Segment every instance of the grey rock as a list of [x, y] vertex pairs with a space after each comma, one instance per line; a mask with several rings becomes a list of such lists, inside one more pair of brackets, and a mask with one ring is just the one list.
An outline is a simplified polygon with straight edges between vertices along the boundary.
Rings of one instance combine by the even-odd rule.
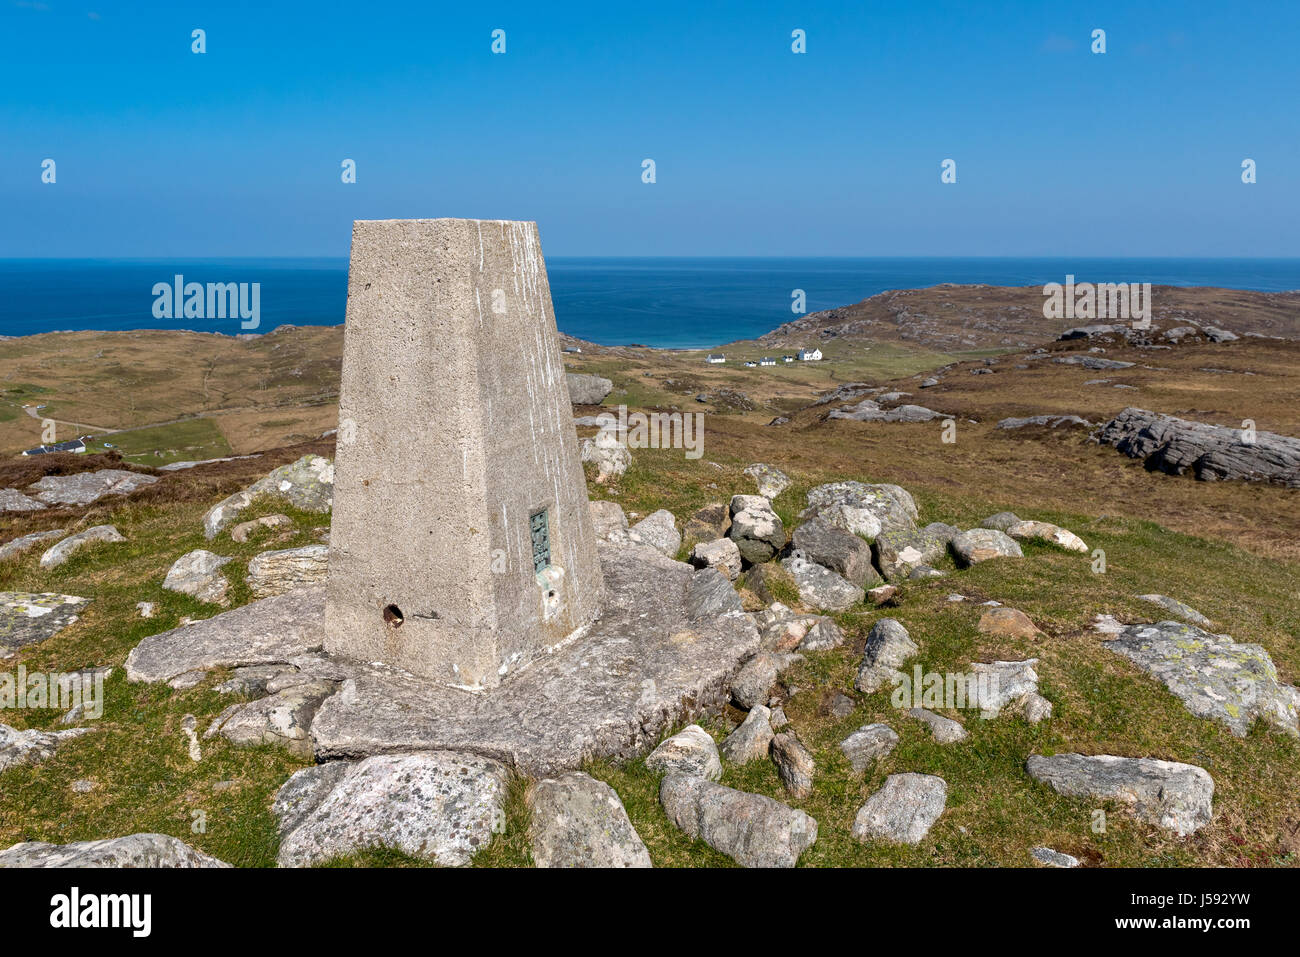
[[840, 627], [831, 618], [821, 617], [808, 630], [804, 638], [797, 647], [802, 651], [820, 651], [832, 649], [842, 645], [846, 637]]
[[113, 469], [106, 469], [93, 472], [84, 472], [71, 475], [47, 475], [29, 487], [39, 501], [47, 505], [85, 505], [90, 504], [108, 495], [124, 495], [157, 482], [157, 477], [135, 472]]
[[203, 522], [206, 537], [211, 540], [225, 527], [236, 521], [239, 515], [261, 497], [284, 499], [298, 509], [315, 512], [328, 512], [332, 506], [334, 473], [332, 460], [316, 455], [305, 455], [297, 461], [277, 468], [245, 489], [220, 502], [205, 514]]
[[634, 541], [654, 548], [662, 554], [671, 558], [676, 555], [682, 544], [682, 535], [677, 531], [675, 519], [671, 511], [660, 509], [633, 525], [629, 531]]
[[736, 544], [743, 558], [754, 565], [771, 560], [785, 544], [786, 539], [784, 526], [767, 499], [760, 496], [736, 495], [731, 500], [729, 508], [731, 524], [728, 535]]
[[610, 541], [612, 535], [628, 530], [628, 520], [621, 506], [615, 501], [589, 501], [589, 509], [595, 535], [598, 540]]
[[267, 683], [293, 666], [282, 664], [270, 665], [252, 666], [235, 668], [230, 679], [215, 686], [214, 690], [221, 694], [237, 694], [252, 698], [263, 696], [267, 693]]
[[914, 773], [890, 774], [879, 790], [872, 794], [856, 814], [851, 835], [859, 841], [881, 840], [912, 845], [920, 843], [943, 812], [946, 804], [947, 784], [938, 776]]
[[803, 658], [799, 655], [761, 652], [754, 656], [744, 665], [731, 683], [730, 692], [732, 699], [738, 707], [748, 710], [760, 704], [767, 702], [781, 672]]
[[186, 554], [177, 559], [170, 568], [162, 585], [164, 589], [189, 595], [205, 602], [225, 603], [229, 583], [219, 569], [233, 559], [219, 556], [209, 551], [199, 549]]
[[878, 567], [886, 580], [893, 582], [905, 580], [918, 568], [930, 566], [946, 554], [949, 544], [961, 531], [953, 526], [940, 523], [932, 523], [923, 529], [909, 528], [895, 529], [881, 533], [876, 539], [872, 547]]
[[[980, 709], [982, 718], [989, 720], [998, 717], [1005, 708], [1024, 713], [1025, 705], [1031, 700], [1036, 710], [1040, 708], [1043, 702], [1029, 697], [1037, 695], [1039, 678], [1036, 670], [1037, 658], [1018, 661], [996, 661], [989, 663], [973, 663], [970, 669], [976, 679], [970, 684], [967, 706]], [[1047, 714], [1051, 710], [1048, 703]]]
[[40, 502], [24, 495], [18, 490], [11, 488], [0, 489], [0, 512], [24, 512], [40, 510], [47, 507]]
[[718, 569], [699, 569], [691, 578], [686, 597], [686, 615], [692, 621], [713, 619], [728, 614], [743, 614], [743, 602], [730, 581]]
[[290, 527], [294, 524], [289, 517], [280, 513], [276, 513], [238, 524], [231, 529], [231, 539], [237, 543], [245, 543], [252, 534], [260, 529], [271, 529], [281, 527]]
[[219, 733], [237, 746], [251, 746], [270, 745], [282, 747], [296, 756], [307, 758], [313, 755], [313, 744], [310, 737], [311, 723], [323, 700], [335, 690], [335, 684], [325, 681], [308, 681], [291, 687], [239, 707], [225, 718], [218, 727]]
[[187, 671], [288, 662], [291, 657], [322, 648], [324, 627], [324, 589], [319, 586], [257, 601], [202, 621], [145, 638], [128, 656], [125, 664], [129, 681], [166, 681]]
[[66, 533], [63, 528], [31, 533], [21, 536], [10, 541], [0, 548], [0, 561], [11, 559], [46, 541], [63, 537]]
[[1129, 407], [1093, 434], [1094, 441], [1111, 445], [1124, 454], [1142, 460], [1148, 468], [1179, 475], [1189, 470], [1200, 480], [1219, 480], [1234, 479], [1282, 484], [1300, 488], [1300, 439], [1268, 432], [1256, 432], [1253, 442], [1246, 443], [1242, 430], [1197, 422]]
[[1010, 512], [1000, 512], [986, 518], [980, 523], [980, 527], [998, 530], [1005, 532], [1009, 528], [1023, 521], [1014, 513]]
[[755, 463], [744, 468], [742, 472], [754, 480], [757, 487], [758, 495], [770, 500], [776, 497], [792, 484], [789, 477], [780, 470], [770, 465], [762, 463]]
[[818, 823], [805, 813], [764, 796], [735, 790], [701, 778], [670, 774], [661, 781], [660, 800], [669, 819], [689, 837], [697, 838], [746, 867], [794, 867], [803, 852], [816, 841]]
[[751, 761], [765, 759], [768, 755], [774, 732], [770, 722], [771, 712], [766, 706], [758, 704], [751, 709], [743, 722], [724, 740], [720, 750], [723, 757], [732, 764], [743, 765]]
[[75, 622], [91, 600], [83, 597], [53, 593], [0, 592], [0, 656], [8, 655], [20, 648], [44, 641]]
[[684, 539], [692, 541], [710, 541], [726, 536], [730, 526], [729, 507], [727, 503], [715, 502], [707, 505], [696, 511], [688, 522], [684, 531]]
[[1040, 426], [1055, 429], [1062, 427], [1074, 427], [1093, 428], [1095, 424], [1076, 415], [1052, 415], [1043, 414], [1024, 417], [1013, 417], [1000, 420], [997, 424], [997, 428], [1003, 430], [1014, 430], [1031, 426]]
[[1161, 594], [1145, 594], [1136, 596], [1141, 600], [1154, 604], [1172, 613], [1178, 617], [1194, 625], [1206, 628], [1212, 624], [1211, 620], [1199, 612], [1182, 602]]
[[807, 497], [808, 507], [799, 516], [804, 521], [819, 517], [834, 525], [852, 533], [873, 539], [884, 530], [914, 528], [919, 514], [909, 493], [897, 485], [870, 485], [853, 481], [846, 481], [822, 485], [810, 490]]
[[781, 566], [791, 574], [798, 589], [801, 602], [808, 607], [831, 611], [842, 611], [861, 603], [866, 596], [863, 589], [849, 582], [828, 568], [805, 560], [797, 553], [781, 562]]
[[1046, 847], [1038, 846], [1031, 850], [1032, 857], [1039, 863], [1047, 867], [1062, 868], [1071, 868], [1078, 867], [1080, 863], [1078, 859], [1070, 855], [1062, 853]]
[[646, 767], [653, 772], [671, 774], [675, 773], [701, 777], [716, 781], [721, 778], [722, 770], [718, 749], [712, 737], [698, 725], [692, 725], [665, 740], [654, 749], [646, 759]]
[[42, 554], [40, 561], [41, 568], [53, 568], [61, 565], [70, 559], [75, 552], [88, 545], [96, 543], [118, 543], [127, 541], [113, 525], [101, 525], [88, 528], [63, 539]]
[[74, 729], [52, 732], [46, 732], [34, 729], [21, 731], [4, 724], [0, 724], [0, 772], [19, 765], [33, 765], [41, 763], [52, 757], [58, 746], [68, 739], [87, 733], [91, 729]]
[[262, 552], [249, 561], [246, 581], [255, 598], [267, 598], [312, 585], [325, 585], [328, 573], [328, 545], [314, 544], [294, 548]]
[[598, 405], [613, 391], [613, 384], [611, 380], [596, 375], [573, 373], [565, 373], [569, 391], [571, 403], [577, 405]]
[[806, 560], [830, 569], [852, 584], [864, 589], [881, 584], [882, 580], [872, 563], [872, 546], [860, 537], [819, 518], [814, 518], [796, 527], [792, 537], [792, 547], [801, 553]]
[[1211, 821], [1214, 782], [1206, 770], [1193, 765], [1147, 758], [1129, 758], [1106, 755], [1090, 756], [1074, 753], [1049, 756], [1030, 755], [1026, 766], [1031, 778], [1048, 784], [1061, 795], [1119, 801], [1141, 819], [1185, 837]]
[[891, 618], [882, 618], [875, 623], [867, 638], [864, 654], [855, 682], [855, 689], [865, 693], [873, 693], [888, 684], [895, 684], [901, 676], [899, 669], [920, 650], [901, 623]]
[[176, 838], [158, 833], [141, 833], [113, 839], [79, 842], [61, 845], [41, 842], [19, 843], [0, 853], [0, 868], [227, 868], [231, 865], [198, 851]]
[[815, 763], [813, 757], [794, 732], [783, 732], [774, 736], [770, 744], [771, 754], [786, 792], [799, 801], [808, 798], [812, 792], [813, 778], [815, 774]]
[[1093, 370], [1104, 370], [1123, 369], [1133, 367], [1135, 363], [1126, 361], [1106, 359], [1091, 355], [1072, 355], [1064, 357], [1053, 358], [1053, 363], [1079, 365], [1085, 368]]
[[574, 772], [555, 779], [544, 779], [533, 789], [531, 831], [534, 863], [540, 868], [648, 868], [653, 866], [647, 849], [631, 823], [622, 803], [614, 789], [582, 772]]
[[897, 733], [886, 724], [874, 723], [859, 728], [840, 743], [839, 747], [850, 762], [855, 773], [862, 773], [875, 761], [887, 756], [897, 745], [900, 739]]
[[580, 461], [595, 463], [598, 472], [597, 481], [602, 484], [625, 473], [632, 460], [631, 454], [627, 447], [620, 441], [616, 429], [602, 429], [594, 437], [583, 440], [580, 452]]
[[1006, 529], [1006, 534], [1012, 538], [1020, 541], [1031, 540], [1053, 544], [1066, 550], [1087, 554], [1089, 550], [1087, 545], [1073, 532], [1051, 523], [1038, 521], [1022, 521]]
[[924, 389], [934, 387], [940, 384], [940, 379], [933, 377], [928, 377], [921, 382], [919, 387]]
[[1228, 636], [1212, 634], [1192, 625], [1166, 620], [1155, 625], [1135, 624], [1123, 627], [1105, 647], [1124, 656], [1165, 685], [1193, 715], [1222, 723], [1237, 737], [1244, 737], [1257, 718], [1272, 728], [1294, 736], [1300, 733], [1292, 690], [1281, 682], [1269, 652], [1257, 644], [1236, 642]]
[[442, 751], [381, 755], [354, 762], [333, 762], [297, 771], [279, 791], [272, 810], [280, 817], [281, 843], [277, 861], [284, 867], [309, 866], [369, 848], [389, 848], [445, 866], [465, 866], [503, 824], [502, 805], [508, 782], [507, 769], [498, 762], [477, 755]]
[[714, 568], [724, 574], [729, 580], [734, 581], [739, 577], [742, 565], [742, 561], [739, 548], [730, 538], [720, 538], [709, 542], [700, 542], [693, 547], [690, 562], [696, 568]]
[[919, 405], [902, 405], [892, 409], [885, 410], [874, 400], [868, 398], [860, 401], [855, 406], [832, 410], [827, 417], [831, 419], [843, 419], [867, 422], [925, 422], [940, 417], [941, 413]]
[[952, 540], [951, 546], [958, 559], [965, 565], [973, 565], [992, 559], [1007, 557], [1022, 558], [1023, 553], [1018, 543], [1005, 533], [995, 529], [976, 528], [963, 532]]
[[968, 733], [960, 723], [923, 708], [914, 707], [908, 710], [907, 714], [922, 721], [927, 724], [935, 741], [943, 744], [960, 742], [968, 737]]

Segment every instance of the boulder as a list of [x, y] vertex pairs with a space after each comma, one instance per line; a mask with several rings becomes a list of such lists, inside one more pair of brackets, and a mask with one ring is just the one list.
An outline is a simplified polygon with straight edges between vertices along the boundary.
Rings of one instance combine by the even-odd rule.
[[51, 732], [47, 732], [34, 729], [20, 731], [8, 725], [0, 724], [0, 772], [19, 765], [33, 765], [41, 763], [52, 757], [58, 746], [66, 740], [87, 733], [90, 729], [82, 728]]
[[288, 527], [293, 525], [292, 519], [285, 515], [277, 513], [238, 524], [231, 531], [231, 539], [237, 543], [244, 543], [248, 540], [249, 536], [260, 529], [271, 529], [279, 527]]
[[75, 552], [88, 545], [96, 543], [124, 543], [126, 540], [113, 525], [101, 525], [89, 528], [63, 539], [42, 554], [40, 561], [41, 568], [51, 568], [60, 566], [70, 559]]
[[681, 546], [683, 536], [677, 531], [675, 516], [669, 511], [661, 508], [635, 524], [627, 532], [632, 541], [650, 546], [670, 558], [675, 557]]
[[909, 493], [896, 485], [868, 485], [853, 480], [822, 485], [810, 490], [807, 497], [808, 506], [799, 516], [804, 521], [819, 517], [834, 525], [852, 533], [873, 539], [883, 531], [915, 527], [919, 513]]
[[1089, 550], [1087, 545], [1074, 533], [1051, 523], [1036, 521], [1022, 521], [1007, 528], [1005, 533], [1015, 540], [1034, 540], [1047, 542], [1067, 550], [1087, 554]]
[[799, 592], [801, 602], [808, 607], [836, 612], [846, 610], [862, 602], [866, 596], [863, 589], [850, 583], [830, 569], [803, 559], [798, 552], [781, 562], [781, 566], [790, 573]]
[[793, 731], [776, 734], [771, 741], [770, 748], [771, 755], [785, 789], [795, 799], [802, 800], [811, 796], [813, 779], [815, 772], [815, 763], [811, 754]]
[[219, 733], [238, 747], [269, 745], [281, 747], [300, 758], [312, 758], [313, 746], [310, 735], [310, 726], [321, 704], [338, 687], [332, 681], [315, 680], [297, 684], [229, 711], [220, 722], [209, 728], [210, 733]]
[[732, 764], [741, 765], [768, 757], [774, 733], [770, 723], [771, 712], [765, 705], [757, 704], [752, 707], [745, 719], [724, 741], [720, 749], [722, 757]]
[[877, 536], [872, 547], [876, 562], [884, 579], [893, 582], [905, 580], [920, 568], [928, 568], [946, 554], [950, 543], [961, 532], [956, 527], [942, 523], [932, 523], [923, 529], [911, 528], [892, 529]]
[[611, 541], [620, 533], [628, 529], [628, 520], [621, 506], [616, 502], [605, 500], [603, 501], [589, 501], [589, 508], [595, 536], [598, 540]]
[[213, 603], [225, 603], [229, 584], [220, 569], [233, 559], [219, 556], [209, 551], [200, 549], [187, 553], [176, 560], [169, 570], [162, 585], [163, 589], [189, 595], [201, 601]]
[[895, 684], [903, 677], [898, 670], [920, 650], [901, 623], [892, 618], [882, 618], [876, 622], [868, 635], [864, 653], [855, 682], [855, 689], [865, 693], [873, 693], [888, 684]]
[[731, 698], [738, 707], [747, 710], [761, 704], [766, 704], [781, 672], [803, 659], [801, 655], [760, 652], [747, 661], [732, 681], [730, 689]]
[[857, 813], [852, 828], [852, 837], [861, 842], [879, 840], [914, 845], [920, 843], [943, 812], [946, 804], [947, 784], [942, 778], [932, 775], [913, 773], [902, 773], [888, 776], [881, 788], [871, 795]]
[[205, 534], [208, 539], [212, 539], [258, 499], [264, 497], [287, 500], [295, 508], [312, 512], [329, 512], [332, 506], [334, 472], [332, 460], [316, 455], [305, 455], [297, 461], [277, 468], [245, 489], [228, 497], [207, 512], [203, 520]]
[[509, 777], [503, 764], [477, 755], [448, 751], [377, 755], [358, 761], [334, 761], [297, 771], [279, 790], [272, 810], [278, 815], [281, 841], [277, 862], [284, 867], [310, 866], [369, 848], [388, 848], [444, 866], [465, 866], [504, 824], [503, 804]]
[[61, 527], [51, 530], [36, 532], [21, 536], [12, 540], [0, 547], [0, 561], [8, 560], [17, 556], [44, 542], [63, 537], [67, 531]]
[[172, 836], [156, 833], [140, 833], [118, 838], [79, 842], [61, 845], [42, 842], [19, 843], [0, 853], [0, 868], [227, 868], [231, 865], [203, 853]]
[[1072, 868], [1080, 866], [1080, 861], [1074, 857], [1043, 846], [1031, 848], [1031, 854], [1034, 860], [1045, 867], [1062, 868]]
[[743, 473], [754, 480], [757, 487], [758, 495], [769, 500], [775, 498], [791, 484], [789, 477], [773, 466], [761, 463], [756, 463], [743, 468]]
[[1013, 608], [1000, 606], [987, 609], [982, 615], [976, 628], [982, 633], [1009, 637], [1034, 638], [1043, 634], [1025, 613]]
[[647, 849], [634, 828], [619, 797], [612, 787], [581, 772], [572, 772], [561, 777], [544, 779], [537, 784], [531, 795], [531, 835], [534, 864], [540, 868], [648, 868], [653, 866]]
[[1147, 758], [1131, 758], [1106, 755], [1088, 756], [1074, 752], [1049, 756], [1030, 755], [1026, 765], [1029, 775], [1065, 796], [1117, 801], [1125, 805], [1139, 818], [1185, 837], [1211, 821], [1214, 782], [1206, 770], [1193, 765]]
[[1146, 594], [1137, 596], [1139, 599], [1158, 606], [1191, 624], [1202, 627], [1209, 627], [1213, 623], [1206, 616], [1182, 602], [1161, 594]]
[[708, 504], [694, 513], [684, 529], [684, 538], [689, 541], [710, 541], [726, 536], [730, 526], [729, 506], [725, 503], [717, 502]]
[[819, 617], [807, 631], [804, 638], [797, 647], [802, 651], [819, 651], [832, 649], [842, 645], [846, 637], [838, 625], [828, 617]]
[[155, 483], [159, 480], [156, 476], [116, 469], [106, 469], [93, 472], [84, 472], [71, 475], [46, 475], [29, 487], [29, 492], [34, 492], [35, 498], [46, 505], [77, 506], [90, 504], [108, 495], [126, 495], [138, 489]]
[[859, 728], [842, 741], [839, 746], [856, 773], [862, 773], [875, 761], [887, 756], [897, 745], [900, 739], [897, 733], [886, 724], [874, 723]]
[[246, 581], [255, 597], [264, 598], [283, 594], [289, 591], [312, 585], [322, 585], [326, 582], [328, 571], [328, 545], [314, 544], [295, 548], [262, 552], [249, 561]]
[[960, 742], [968, 737], [968, 733], [962, 725], [957, 721], [937, 714], [924, 708], [914, 707], [907, 711], [908, 715], [922, 721], [928, 726], [935, 741], [944, 744]]
[[1037, 657], [1018, 661], [996, 661], [989, 663], [972, 663], [971, 670], [974, 680], [969, 683], [968, 707], [980, 709], [982, 718], [989, 720], [997, 717], [1007, 708], [1021, 714], [1034, 723], [1051, 714], [1051, 704], [1038, 695], [1038, 675], [1036, 671]]
[[645, 764], [651, 772], [672, 774], [676, 773], [707, 778], [716, 781], [721, 777], [722, 770], [718, 749], [712, 737], [698, 725], [690, 725], [682, 731], [666, 739], [655, 748], [646, 759]]
[[613, 384], [611, 380], [596, 375], [573, 373], [566, 373], [566, 379], [572, 405], [598, 405], [613, 391]]
[[698, 838], [745, 867], [794, 867], [803, 852], [816, 841], [818, 823], [807, 814], [764, 796], [731, 789], [703, 778], [672, 774], [664, 778], [660, 787], [660, 800], [669, 819], [690, 838]]
[[969, 566], [993, 559], [1006, 557], [1023, 558], [1023, 553], [1018, 543], [1005, 533], [995, 529], [975, 528], [961, 533], [952, 540], [951, 546], [960, 561]]
[[1293, 688], [1281, 682], [1269, 652], [1257, 644], [1235, 642], [1230, 636], [1212, 634], [1192, 625], [1166, 620], [1155, 625], [1137, 624], [1123, 626], [1104, 646], [1125, 657], [1166, 686], [1193, 715], [1222, 723], [1236, 736], [1245, 737], [1257, 718], [1275, 730], [1294, 736], [1300, 733]]
[[738, 546], [730, 538], [720, 538], [713, 541], [697, 543], [692, 550], [690, 562], [695, 568], [714, 568], [726, 576], [730, 581], [734, 581], [739, 577], [742, 561]]
[[731, 500], [729, 508], [731, 524], [728, 535], [736, 544], [742, 557], [753, 565], [770, 561], [785, 544], [785, 531], [782, 522], [767, 499], [760, 496], [736, 495]]
[[597, 482], [602, 484], [625, 473], [631, 463], [632, 457], [627, 447], [619, 440], [617, 432], [612, 429], [602, 429], [594, 437], [583, 440], [580, 453], [581, 461], [595, 464], [598, 472]]
[[883, 583], [872, 562], [872, 546], [860, 537], [819, 518], [814, 518], [796, 527], [790, 544], [808, 561], [829, 568], [851, 584], [864, 589]]
[[1014, 513], [1005, 511], [994, 514], [988, 517], [981, 522], [979, 527], [999, 530], [1004, 532], [1011, 527], [1023, 521]]
[[1141, 459], [1148, 468], [1179, 475], [1190, 471], [1200, 480], [1233, 479], [1281, 484], [1300, 488], [1300, 439], [1262, 431], [1256, 432], [1250, 442], [1242, 429], [1207, 424], [1129, 407], [1093, 434], [1094, 441], [1113, 446], [1125, 455]]
[[4, 657], [23, 647], [44, 641], [77, 621], [81, 612], [89, 603], [91, 599], [56, 593], [0, 592], [0, 657]]

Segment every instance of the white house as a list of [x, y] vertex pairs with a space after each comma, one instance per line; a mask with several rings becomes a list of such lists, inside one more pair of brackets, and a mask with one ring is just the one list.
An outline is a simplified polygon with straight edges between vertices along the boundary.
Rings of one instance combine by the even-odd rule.
[[802, 361], [820, 361], [823, 357], [822, 352], [818, 349], [800, 349], [798, 355], [798, 359]]
[[775, 366], [776, 362], [775, 358], [771, 357], [761, 357], [759, 364], [762, 366]]
[[59, 452], [85, 453], [87, 449], [84, 440], [79, 439], [48, 445], [43, 445], [22, 452], [21, 456], [29, 456]]
[[782, 355], [782, 361], [786, 363], [790, 363], [796, 360], [795, 359], [794, 356], [788, 355]]
[[706, 356], [706, 362], [710, 364], [721, 364], [725, 363], [725, 354], [710, 354]]

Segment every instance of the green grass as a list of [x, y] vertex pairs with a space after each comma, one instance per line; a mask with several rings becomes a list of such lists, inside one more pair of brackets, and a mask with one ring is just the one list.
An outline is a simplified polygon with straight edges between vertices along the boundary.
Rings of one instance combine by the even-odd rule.
[[143, 465], [158, 466], [177, 461], [198, 460], [225, 457], [232, 454], [231, 448], [213, 419], [195, 418], [167, 425], [147, 427], [102, 435], [86, 445], [89, 452], [106, 452], [110, 445], [122, 454], [125, 459]]

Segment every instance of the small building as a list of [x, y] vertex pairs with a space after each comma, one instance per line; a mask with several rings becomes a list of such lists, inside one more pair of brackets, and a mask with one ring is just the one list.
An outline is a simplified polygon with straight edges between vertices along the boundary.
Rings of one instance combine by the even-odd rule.
[[772, 357], [762, 357], [758, 363], [762, 366], [776, 366], [776, 359]]
[[786, 363], [790, 363], [795, 361], [795, 357], [790, 355], [782, 355], [782, 361]]
[[723, 364], [726, 360], [724, 354], [708, 354], [705, 361], [710, 364]]
[[21, 456], [29, 456], [59, 452], [85, 453], [87, 449], [84, 441], [79, 439], [48, 445], [43, 445], [22, 452]]
[[800, 349], [798, 355], [799, 361], [820, 361], [823, 357], [822, 352], [818, 349]]
[[574, 346], [568, 346], [563, 349], [563, 353], [570, 354], [581, 354], [582, 351], [580, 347]]
[[757, 366], [756, 362], [752, 360], [749, 360], [744, 363], [744, 365], [751, 368]]

